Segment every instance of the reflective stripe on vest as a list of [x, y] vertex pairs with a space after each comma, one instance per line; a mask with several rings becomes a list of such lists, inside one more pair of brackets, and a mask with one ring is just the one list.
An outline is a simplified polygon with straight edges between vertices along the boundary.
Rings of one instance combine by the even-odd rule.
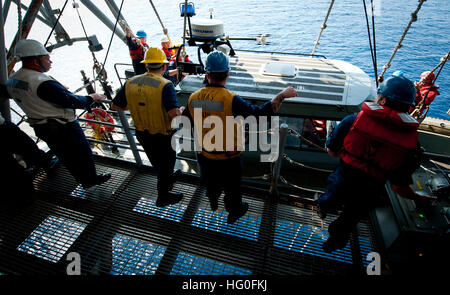
[[46, 123], [48, 119], [55, 119], [63, 123], [76, 121], [75, 110], [70, 108], [64, 108], [41, 99], [37, 94], [37, 89], [41, 83], [54, 79], [43, 73], [29, 69], [21, 68], [16, 72], [7, 80], [6, 85], [8, 92], [19, 106], [25, 113], [28, 117], [27, 121], [31, 124], [41, 124]]
[[[238, 129], [242, 132], [242, 126], [233, 125], [233, 131], [227, 130], [226, 120], [227, 116], [234, 119], [232, 112], [232, 102], [235, 94], [222, 87], [214, 87], [210, 86], [201, 89], [191, 94], [188, 103], [188, 108], [192, 118], [194, 119], [194, 126], [196, 130], [196, 142], [202, 143], [202, 154], [209, 159], [218, 160], [222, 160], [234, 158], [240, 155], [243, 150], [243, 142], [238, 139], [242, 139], [238, 134]], [[211, 116], [216, 116], [217, 119], [221, 121], [222, 130], [217, 130], [218, 126], [214, 126], [214, 121]], [[202, 118], [195, 118], [195, 109], [201, 109]], [[208, 120], [207, 123], [211, 123], [211, 128], [204, 128], [205, 120]], [[227, 133], [230, 137], [227, 146]], [[215, 148], [215, 144], [220, 145], [219, 149]], [[214, 135], [214, 138], [209, 137]]]
[[416, 149], [418, 138], [418, 122], [406, 113], [400, 113], [385, 106], [381, 106], [374, 103], [363, 103], [362, 110], [358, 115], [344, 140], [343, 149], [340, 154], [340, 158], [347, 164], [360, 169], [369, 174], [379, 179], [386, 179], [400, 167]]
[[142, 75], [136, 76], [127, 81], [125, 88], [125, 93], [128, 107], [131, 115], [134, 121], [135, 128], [140, 131], [148, 130], [149, 133], [154, 134], [160, 133], [161, 134], [167, 135], [171, 134], [171, 119], [169, 116], [162, 103], [162, 92], [165, 85], [171, 82], [159, 75], [151, 73], [147, 73]]

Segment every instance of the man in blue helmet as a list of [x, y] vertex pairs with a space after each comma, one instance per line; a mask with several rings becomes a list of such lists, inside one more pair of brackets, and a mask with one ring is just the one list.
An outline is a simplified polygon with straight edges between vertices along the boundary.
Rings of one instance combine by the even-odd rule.
[[147, 34], [142, 30], [136, 31], [136, 38], [131, 38], [131, 30], [126, 26], [126, 40], [129, 50], [130, 56], [132, 60], [133, 70], [134, 68], [135, 75], [140, 75], [146, 73], [145, 65], [140, 62], [144, 59], [145, 53], [149, 46], [146, 41]]
[[410, 105], [414, 104], [415, 94], [414, 84], [408, 79], [401, 75], [388, 77], [380, 86], [378, 90], [378, 95], [375, 102], [367, 102], [362, 105], [362, 110], [358, 114], [346, 116], [335, 129], [326, 144], [327, 150], [330, 155], [342, 159], [336, 171], [329, 176], [327, 191], [318, 197], [318, 212], [320, 217], [324, 218], [329, 210], [343, 206], [341, 215], [328, 226], [329, 237], [322, 247], [327, 253], [345, 247], [353, 230], [360, 220], [368, 215], [369, 211], [375, 207], [377, 199], [377, 192], [381, 192], [384, 188], [385, 182], [389, 179], [392, 190], [402, 197], [415, 200], [431, 200], [436, 198], [417, 194], [411, 188], [412, 180], [411, 175], [420, 166], [420, 147], [418, 143], [418, 122], [407, 113]]
[[[226, 116], [241, 116], [245, 118], [251, 115], [256, 116], [272, 116], [277, 112], [282, 102], [285, 98], [298, 96], [296, 92], [292, 87], [288, 87], [279, 93], [270, 101], [258, 106], [252, 105], [245, 101], [241, 97], [225, 88], [230, 69], [228, 57], [223, 52], [213, 51], [207, 56], [206, 65], [206, 74], [207, 86], [191, 94], [186, 111], [188, 117], [193, 118], [195, 128], [203, 130], [194, 133], [195, 141], [204, 143], [202, 150], [198, 157], [198, 162], [200, 166], [200, 172], [207, 189], [206, 193], [213, 211], [218, 210], [218, 199], [223, 189], [225, 193], [224, 201], [225, 209], [228, 213], [227, 223], [232, 224], [246, 213], [249, 207], [248, 203], [242, 202], [241, 188], [242, 164], [240, 156], [243, 152], [238, 149], [238, 140], [235, 132], [233, 150], [225, 148], [218, 150], [206, 144], [204, 138], [211, 128], [205, 128], [203, 121], [210, 116], [215, 116], [221, 119], [224, 129], [222, 135], [227, 134]], [[195, 118], [195, 109], [201, 109], [201, 118]], [[199, 119], [203, 123], [196, 125], [195, 122]], [[222, 141], [225, 145], [226, 140], [222, 137]]]

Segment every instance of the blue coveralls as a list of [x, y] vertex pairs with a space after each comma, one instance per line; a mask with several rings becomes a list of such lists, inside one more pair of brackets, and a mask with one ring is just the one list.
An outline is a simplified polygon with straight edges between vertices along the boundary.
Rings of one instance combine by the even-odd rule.
[[[206, 193], [211, 202], [217, 201], [223, 189], [225, 195], [224, 199], [225, 209], [230, 215], [239, 215], [242, 209], [241, 179], [242, 179], [243, 162], [240, 156], [226, 160], [215, 160], [209, 159], [199, 153], [198, 159], [202, 181], [206, 187], [207, 191]], [[233, 97], [232, 106], [232, 112], [233, 116], [241, 116], [245, 118], [251, 115], [256, 116], [272, 116], [274, 113], [270, 101], [258, 106], [250, 104], [239, 96], [237, 95]], [[193, 127], [193, 120], [187, 106], [183, 114], [190, 119]], [[205, 87], [224, 87], [217, 85], [208, 85]]]
[[[334, 209], [342, 208], [342, 212], [339, 217], [330, 224], [328, 229], [330, 236], [329, 241], [338, 248], [342, 248], [346, 246], [351, 234], [358, 222], [366, 216], [376, 206], [378, 193], [382, 192], [385, 184], [385, 180], [377, 179], [361, 170], [340, 161], [339, 167], [327, 178], [327, 191], [319, 196], [318, 203], [321, 210], [328, 211]], [[396, 172], [388, 178], [391, 184], [402, 186], [412, 184], [411, 174], [420, 166], [420, 152], [418, 148], [416, 153]], [[326, 147], [337, 154], [342, 148], [344, 140], [350, 129], [357, 115], [349, 115], [342, 120], [327, 140]]]

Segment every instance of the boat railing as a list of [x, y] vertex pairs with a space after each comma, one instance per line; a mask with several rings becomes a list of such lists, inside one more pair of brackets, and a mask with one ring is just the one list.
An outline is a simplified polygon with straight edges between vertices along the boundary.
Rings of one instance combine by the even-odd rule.
[[326, 59], [326, 57], [325, 55], [317, 54], [299, 53], [283, 52], [273, 51], [269, 51], [251, 50], [239, 49], [235, 49], [236, 52], [241, 52], [260, 53], [271, 54], [275, 54], [280, 55], [278, 54], [291, 55], [299, 56], [312, 57], [322, 58]]
[[[128, 112], [120, 112], [108, 109], [104, 110], [114, 118], [114, 123], [85, 118], [84, 116], [87, 111], [83, 111], [77, 115], [77, 119], [82, 123], [81, 126], [85, 131], [89, 129], [93, 130], [92, 123], [100, 126], [115, 127], [113, 134], [125, 135], [125, 139], [117, 142], [105, 136], [87, 136], [87, 140], [92, 144], [101, 145], [129, 150], [133, 153], [133, 158], [123, 160], [133, 161], [138, 165], [145, 165], [141, 159], [141, 155], [145, 156], [145, 152], [143, 148], [136, 143], [134, 134], [136, 129], [130, 125], [131, 117]], [[270, 193], [273, 195], [278, 195], [278, 187], [280, 182], [290, 187], [313, 193], [323, 192], [317, 189], [301, 187], [286, 180], [282, 175], [282, 162], [285, 160], [286, 164], [304, 169], [309, 169], [326, 173], [331, 173], [331, 170], [314, 167], [295, 161], [285, 153], [285, 147], [288, 136], [292, 136], [296, 137], [319, 152], [325, 152], [324, 148], [312, 142], [284, 123], [279, 128], [279, 156], [272, 164], [269, 173], [261, 176], [254, 176], [244, 177], [250, 180], [256, 180], [264, 182], [270, 185]], [[27, 121], [25, 116], [11, 106], [11, 111], [19, 117], [18, 126]], [[196, 158], [183, 157], [177, 154], [177, 160], [188, 161], [192, 163], [197, 163]], [[101, 103], [109, 105], [111, 100], [100, 100]], [[270, 133], [274, 131], [272, 128], [263, 132]], [[193, 138], [183, 138], [183, 140], [188, 140], [193, 141]], [[106, 152], [105, 157], [114, 157], [108, 155]]]
[[[331, 173], [331, 170], [314, 167], [298, 162], [290, 158], [285, 152], [286, 143], [288, 136], [293, 136], [298, 138], [305, 143], [313, 147], [316, 152], [325, 152], [325, 148], [312, 142], [303, 136], [297, 131], [289, 127], [287, 124], [283, 123], [279, 128], [279, 155], [272, 164], [269, 173], [262, 176], [248, 177], [244, 178], [259, 180], [267, 183], [271, 186], [269, 190], [271, 195], [278, 195], [278, 187], [280, 182], [292, 188], [314, 193], [319, 193], [323, 191], [317, 189], [301, 187], [286, 180], [282, 175], [282, 162], [284, 161], [293, 166], [318, 171], [322, 173]], [[134, 134], [136, 129], [129, 124], [131, 118], [128, 112], [120, 112], [108, 110], [118, 122], [114, 123], [105, 122], [97, 120], [83, 118], [81, 113], [77, 119], [82, 122], [98, 124], [117, 128], [123, 130], [122, 132], [114, 130], [115, 133], [125, 134], [126, 140], [119, 143], [113, 142], [96, 137], [97, 138], [88, 137], [88, 141], [95, 144], [100, 144], [131, 150], [134, 156], [135, 163], [139, 165], [144, 165], [139, 154], [146, 152], [136, 142]], [[181, 156], [177, 154], [177, 159], [197, 163], [196, 159]], [[101, 100], [102, 103], [110, 104], [111, 100]], [[261, 132], [273, 133], [274, 129], [270, 129]], [[183, 138], [183, 140], [188, 140], [193, 141], [193, 138]], [[89, 128], [86, 124], [82, 124], [84, 129]]]
[[123, 85], [122, 81], [125, 81], [129, 78], [121, 76], [118, 69], [120, 67], [125, 67], [125, 66], [129, 68], [132, 67], [132, 64], [126, 63], [115, 63], [114, 66], [115, 71], [120, 84], [121, 84], [122, 87]]

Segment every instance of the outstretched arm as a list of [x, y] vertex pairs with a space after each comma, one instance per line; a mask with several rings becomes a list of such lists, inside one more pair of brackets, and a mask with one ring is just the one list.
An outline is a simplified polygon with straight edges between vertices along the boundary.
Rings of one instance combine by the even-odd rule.
[[37, 95], [42, 99], [49, 102], [57, 105], [64, 108], [83, 109], [87, 108], [95, 101], [107, 98], [104, 95], [95, 93], [87, 96], [79, 96], [72, 93], [59, 83], [59, 82], [51, 80], [52, 81], [46, 81], [42, 83], [39, 86], [37, 90]]

